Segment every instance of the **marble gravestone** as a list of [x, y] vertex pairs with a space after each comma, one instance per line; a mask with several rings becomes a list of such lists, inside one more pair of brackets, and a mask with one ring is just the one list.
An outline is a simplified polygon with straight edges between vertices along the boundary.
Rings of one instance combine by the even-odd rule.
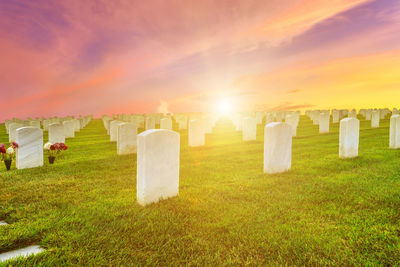
[[31, 127], [22, 127], [17, 130], [16, 141], [18, 143], [19, 147], [16, 154], [16, 165], [17, 169], [21, 169], [32, 168], [36, 167], [43, 166], [43, 131], [39, 128], [29, 126]]
[[298, 119], [299, 118], [295, 115], [286, 115], [285, 122], [291, 126], [292, 128], [292, 136], [295, 137], [296, 137], [297, 133]]
[[75, 120], [77, 119], [74, 120], [75, 126], [74, 128], [75, 132], [79, 132], [81, 129], [81, 124], [80, 120]]
[[188, 143], [189, 147], [204, 146], [205, 144], [205, 133], [204, 124], [202, 119], [198, 119], [194, 120], [190, 120], [189, 123]]
[[51, 123], [51, 121], [49, 120], [44, 120], [42, 121], [43, 129], [44, 131], [48, 131], [48, 127]]
[[65, 125], [56, 123], [54, 124], [50, 124], [48, 128], [48, 135], [49, 141], [51, 144], [60, 143], [65, 143], [65, 137], [64, 126]]
[[380, 115], [379, 111], [375, 111], [377, 110], [373, 111], [372, 110], [371, 119], [371, 128], [377, 128], [379, 127], [380, 119]]
[[156, 202], [162, 199], [166, 199], [178, 195], [179, 191], [179, 164], [180, 142], [180, 137], [178, 133], [170, 130], [152, 129], [153, 130], [148, 130], [138, 135], [137, 164], [137, 200], [140, 205], [145, 205]]
[[339, 140], [339, 158], [353, 158], [358, 156], [359, 138], [359, 133], [360, 123], [358, 119], [354, 118], [345, 118], [340, 121]]
[[339, 119], [340, 115], [338, 110], [333, 110], [332, 113], [332, 122], [335, 123], [339, 123]]
[[179, 117], [177, 121], [179, 125], [179, 130], [186, 130], [187, 128], [188, 121], [186, 116], [181, 116], [183, 117]]
[[257, 119], [252, 117], [247, 117], [243, 119], [243, 126], [242, 130], [243, 136], [242, 135], [243, 141], [247, 141], [256, 140], [257, 121]]
[[329, 113], [321, 113], [319, 116], [319, 133], [329, 133], [329, 129], [330, 115]]
[[371, 109], [367, 109], [365, 113], [365, 116], [366, 120], [370, 121], [372, 117], [372, 110]]
[[264, 139], [264, 173], [268, 173], [270, 174], [284, 172], [290, 170], [291, 166], [292, 142], [292, 128], [289, 124], [285, 123], [273, 122], [265, 126]]
[[137, 129], [136, 124], [132, 123], [120, 123], [118, 125], [117, 150], [118, 155], [131, 154], [136, 153], [137, 151]]
[[75, 122], [73, 120], [63, 121], [64, 128], [64, 132], [65, 138], [74, 138], [75, 136]]
[[155, 127], [156, 121], [154, 117], [150, 116], [148, 117], [146, 117], [145, 122], [145, 130], [154, 129], [155, 129]]
[[114, 120], [110, 122], [110, 140], [111, 142], [115, 142], [117, 141], [118, 133], [118, 125], [124, 122], [116, 120], [115, 120]]
[[11, 123], [9, 126], [9, 141], [10, 143], [14, 141], [16, 141], [16, 133], [17, 129], [21, 128], [22, 126], [23, 128], [23, 125], [19, 123]]
[[390, 119], [390, 136], [389, 147], [392, 149], [399, 149], [400, 147], [400, 115], [392, 115]]
[[171, 118], [164, 118], [160, 119], [160, 129], [172, 130], [172, 122]]

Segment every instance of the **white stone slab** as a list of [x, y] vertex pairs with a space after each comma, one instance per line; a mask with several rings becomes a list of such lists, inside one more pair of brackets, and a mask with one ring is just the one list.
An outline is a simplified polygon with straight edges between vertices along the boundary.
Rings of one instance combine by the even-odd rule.
[[120, 124], [124, 123], [121, 121], [115, 120], [110, 122], [110, 141], [112, 142], [116, 142], [118, 137], [118, 128], [119, 124]]
[[160, 119], [160, 129], [172, 130], [172, 120], [169, 118], [164, 118]]
[[118, 126], [117, 148], [117, 151], [118, 155], [131, 154], [136, 153], [137, 151], [137, 128], [135, 124], [131, 123], [119, 123]]
[[204, 123], [202, 119], [197, 119], [195, 120], [190, 120], [189, 122], [188, 145], [192, 147], [200, 146], [204, 146], [205, 144], [205, 130]]
[[80, 131], [82, 127], [81, 128], [81, 124], [80, 120], [74, 120], [75, 126], [75, 132], [79, 132]]
[[16, 141], [16, 133], [17, 129], [21, 128], [22, 126], [23, 128], [23, 124], [19, 123], [12, 123], [10, 124], [9, 125], [9, 141], [10, 143], [14, 141]]
[[332, 113], [332, 122], [335, 123], [339, 123], [339, 120], [340, 114], [338, 110], [333, 110]]
[[188, 125], [188, 121], [187, 116], [180, 116], [177, 120], [177, 121], [179, 125], [179, 130], [186, 130], [188, 126], [186, 125]]
[[65, 133], [64, 126], [65, 125], [56, 123], [54, 124], [50, 124], [48, 130], [48, 137], [49, 141], [51, 144], [60, 143], [65, 143]]
[[339, 142], [339, 158], [353, 158], [358, 156], [359, 138], [359, 131], [360, 123], [358, 119], [354, 118], [345, 118], [340, 121]]
[[366, 120], [370, 121], [372, 117], [372, 110], [371, 109], [367, 109], [365, 113]]
[[329, 113], [320, 113], [319, 118], [319, 133], [329, 133], [330, 115]]
[[147, 117], [146, 116], [145, 123], [145, 128], [146, 130], [155, 129], [156, 120], [157, 119], [151, 116]]
[[297, 116], [295, 115], [286, 115], [285, 122], [291, 126], [292, 128], [292, 136], [295, 137], [296, 137], [297, 133], [297, 128], [299, 120]]
[[372, 111], [371, 118], [371, 128], [378, 128], [380, 123], [380, 115], [379, 111]]
[[243, 137], [242, 135], [243, 141], [247, 141], [256, 140], [257, 125], [257, 121], [255, 118], [249, 117], [247, 117], [243, 119], [243, 130], [242, 128]]
[[48, 127], [51, 123], [51, 121], [49, 120], [43, 120], [42, 122], [43, 126], [43, 129], [44, 131], [48, 131]]
[[24, 248], [11, 251], [0, 254], [0, 263], [8, 260], [15, 259], [19, 257], [25, 257], [25, 258], [29, 256], [38, 254], [44, 252], [45, 250], [39, 246], [35, 245], [31, 246], [29, 246]]
[[36, 167], [43, 166], [43, 132], [41, 129], [34, 127], [22, 127], [17, 130], [16, 142], [18, 143], [19, 147], [16, 154], [16, 165], [17, 169], [21, 169], [32, 168]]
[[390, 119], [390, 130], [389, 147], [392, 149], [396, 149], [400, 148], [400, 115], [392, 115]]
[[139, 204], [146, 205], [150, 203], [157, 202], [161, 199], [164, 199], [178, 195], [179, 191], [179, 164], [180, 142], [180, 135], [175, 131], [154, 129], [152, 130], [148, 130], [138, 135], [137, 168], [137, 200]]
[[63, 121], [64, 128], [64, 132], [65, 138], [74, 138], [75, 136], [75, 124], [74, 120]]
[[291, 166], [292, 142], [292, 129], [290, 125], [286, 123], [273, 122], [265, 126], [264, 139], [264, 172], [270, 174], [284, 172], [290, 170]]

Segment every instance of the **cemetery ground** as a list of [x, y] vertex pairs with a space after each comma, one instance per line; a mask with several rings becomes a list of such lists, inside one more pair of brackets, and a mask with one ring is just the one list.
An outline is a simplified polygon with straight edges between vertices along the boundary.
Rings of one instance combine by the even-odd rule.
[[[241, 134], [226, 120], [219, 121], [211, 135], [206, 136], [206, 147], [191, 148], [187, 146], [187, 131], [181, 131], [180, 180], [179, 196], [143, 207], [136, 203], [136, 155], [117, 156], [115, 143], [110, 142], [101, 120], [94, 120], [73, 139], [67, 139], [68, 151], [51, 166], [45, 157], [45, 165], [40, 168], [17, 170], [14, 163], [11, 171], [7, 172], [2, 164], [0, 172], [0, 220], [4, 220], [10, 225], [0, 226], [0, 253], [32, 245], [39, 245], [47, 250], [43, 253], [11, 262], [16, 265], [158, 265], [262, 265], [397, 265], [400, 259], [400, 150], [389, 150], [389, 119], [381, 120], [381, 128], [371, 129], [369, 121], [361, 120], [359, 158], [340, 160], [338, 156], [338, 124], [331, 124], [330, 134], [318, 134], [318, 127], [302, 115], [296, 136], [293, 140], [292, 168], [289, 172], [271, 175], [263, 174], [263, 125], [258, 125], [257, 141], [242, 142]], [[8, 143], [5, 127], [0, 125], [0, 142]]]

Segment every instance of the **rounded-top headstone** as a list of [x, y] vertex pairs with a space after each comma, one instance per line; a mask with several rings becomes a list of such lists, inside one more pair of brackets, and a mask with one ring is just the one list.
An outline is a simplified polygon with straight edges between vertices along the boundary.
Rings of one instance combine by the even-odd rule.
[[179, 191], [179, 164], [180, 142], [180, 137], [178, 133], [170, 130], [153, 129], [145, 131], [138, 135], [137, 162], [137, 200], [139, 204], [144, 205], [151, 203], [158, 202], [160, 199], [164, 199], [178, 195]]
[[16, 141], [19, 147], [18, 147], [16, 155], [16, 167], [19, 169], [23, 169], [36, 167], [43, 166], [43, 132], [40, 128], [29, 126], [31, 127], [22, 127], [17, 130]]
[[278, 122], [268, 123], [265, 127], [264, 140], [264, 172], [270, 174], [284, 172], [290, 170], [291, 166], [292, 142], [292, 128], [289, 124], [285, 123]]
[[55, 123], [54, 124], [50, 124], [48, 128], [48, 134], [49, 142], [53, 144], [58, 143], [65, 143], [65, 137], [64, 126], [63, 124]]
[[359, 138], [359, 131], [360, 123], [358, 119], [354, 118], [345, 118], [340, 121], [339, 144], [339, 158], [353, 158], [358, 156]]

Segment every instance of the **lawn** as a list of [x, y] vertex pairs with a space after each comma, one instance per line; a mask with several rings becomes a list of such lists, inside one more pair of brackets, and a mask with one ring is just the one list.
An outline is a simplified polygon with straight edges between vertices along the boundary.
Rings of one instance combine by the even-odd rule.
[[[49, 165], [46, 157], [44, 167], [16, 171], [14, 162], [11, 171], [7, 172], [2, 161], [0, 168], [0, 220], [6, 220], [10, 225], [0, 227], [0, 253], [33, 244], [40, 244], [47, 252], [9, 263], [16, 265], [84, 265], [88, 266], [123, 265], [275, 265], [398, 265], [400, 261], [400, 150], [389, 150], [389, 119], [381, 120], [381, 128], [371, 130], [369, 121], [361, 121], [359, 158], [344, 160], [338, 159], [338, 124], [331, 124], [331, 133], [318, 135], [318, 127], [302, 115], [297, 137], [293, 139], [292, 168], [290, 172], [274, 175], [263, 174], [263, 126], [258, 127], [257, 141], [241, 142], [241, 135], [228, 120], [219, 120], [212, 134], [206, 136], [206, 147], [193, 148], [187, 147], [187, 131], [181, 131], [180, 196], [143, 207], [136, 203], [136, 155], [117, 156], [115, 143], [110, 142], [101, 120], [94, 120], [74, 138], [66, 140], [69, 150], [53, 165]], [[0, 127], [0, 143], [9, 143], [3, 123]]]

